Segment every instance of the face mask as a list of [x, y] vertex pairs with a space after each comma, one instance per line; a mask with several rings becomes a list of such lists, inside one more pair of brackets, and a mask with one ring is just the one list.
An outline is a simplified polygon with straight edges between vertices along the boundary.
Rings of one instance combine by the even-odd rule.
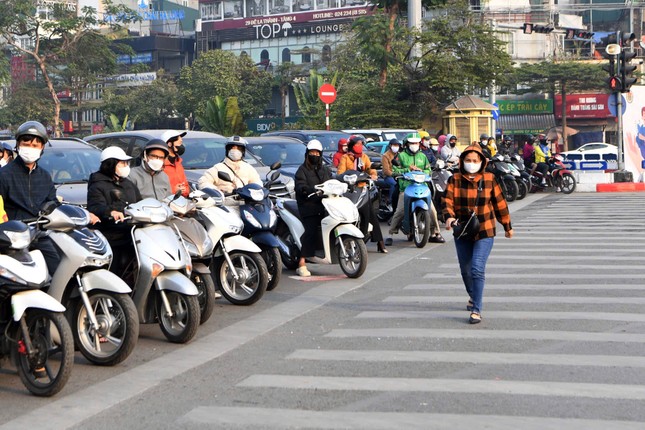
[[0, 167], [4, 167], [7, 163], [7, 160], [3, 158], [4, 159], [0, 159]]
[[25, 163], [34, 163], [40, 158], [42, 150], [37, 148], [25, 147], [20, 147], [18, 152], [20, 156]]
[[450, 141], [449, 143], [450, 147], [455, 147], [456, 145], [456, 141]]
[[391, 149], [393, 153], [398, 153], [399, 151], [399, 147], [397, 146], [392, 146]]
[[482, 163], [480, 162], [478, 163], [464, 163], [464, 170], [469, 173], [476, 173], [480, 170]]
[[151, 170], [156, 171], [160, 171], [163, 167], [164, 162], [163, 160], [155, 159], [153, 160], [148, 160], [147, 163]]
[[243, 155], [241, 151], [237, 149], [231, 149], [228, 153], [228, 158], [229, 158], [233, 161], [239, 161], [242, 159]]
[[414, 153], [418, 152], [419, 148], [419, 144], [410, 144], [409, 147], [410, 152]]
[[115, 174], [121, 178], [126, 178], [129, 176], [130, 170], [130, 166], [118, 166], [115, 170]]
[[183, 144], [173, 148], [174, 152], [177, 156], [180, 156], [184, 154], [185, 152], [185, 147]]
[[434, 152], [437, 152], [438, 150], [438, 146], [433, 145], [431, 148]]
[[321, 157], [322, 156], [318, 155], [308, 154], [307, 157], [310, 163], [314, 165], [318, 165]]

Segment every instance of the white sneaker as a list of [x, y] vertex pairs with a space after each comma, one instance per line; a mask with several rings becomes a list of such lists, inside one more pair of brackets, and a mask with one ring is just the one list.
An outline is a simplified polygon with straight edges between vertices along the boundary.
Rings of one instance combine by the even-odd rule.
[[301, 277], [310, 277], [311, 275], [306, 266], [301, 266], [296, 269], [296, 274]]
[[218, 293], [220, 292], [215, 292], [215, 298], [216, 300], [222, 298], [222, 294]]

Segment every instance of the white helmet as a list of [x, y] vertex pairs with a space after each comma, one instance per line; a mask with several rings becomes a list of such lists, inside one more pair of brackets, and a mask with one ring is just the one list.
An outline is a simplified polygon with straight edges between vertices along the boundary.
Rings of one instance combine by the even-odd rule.
[[308, 142], [307, 147], [306, 146], [307, 151], [312, 150], [317, 150], [321, 152], [322, 154], [323, 149], [322, 144], [319, 140], [315, 139], [313, 139]]
[[102, 162], [109, 159], [116, 159], [120, 161], [128, 161], [133, 159], [125, 153], [121, 147], [111, 146], [106, 148], [102, 151], [100, 161]]

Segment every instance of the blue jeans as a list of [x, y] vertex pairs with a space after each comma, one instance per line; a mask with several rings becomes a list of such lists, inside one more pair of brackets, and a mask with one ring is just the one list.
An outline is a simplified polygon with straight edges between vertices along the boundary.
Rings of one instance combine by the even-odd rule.
[[468, 294], [473, 303], [473, 307], [472, 312], [481, 313], [483, 295], [485, 280], [485, 272], [486, 264], [494, 243], [494, 238], [490, 237], [474, 241], [458, 239], [454, 239], [461, 272], [462, 278]]
[[394, 205], [393, 198], [395, 192], [398, 185], [397, 181], [393, 178], [393, 177], [389, 176], [384, 179], [385, 184], [389, 185], [388, 196], [389, 202], [392, 206]]

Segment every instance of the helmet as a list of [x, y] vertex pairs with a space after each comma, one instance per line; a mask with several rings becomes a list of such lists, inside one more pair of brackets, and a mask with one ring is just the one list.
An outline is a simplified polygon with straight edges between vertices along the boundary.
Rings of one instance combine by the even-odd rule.
[[164, 151], [166, 158], [169, 154], [169, 150], [167, 145], [166, 142], [160, 139], [152, 139], [145, 145], [144, 149], [144, 153], [146, 153], [150, 150], [155, 149], [160, 149], [160, 150]]
[[179, 137], [184, 137], [187, 133], [186, 131], [180, 132], [181, 131], [172, 130], [168, 130], [164, 132], [163, 132], [160, 138], [162, 140], [165, 142], [171, 141], [169, 140]]
[[489, 139], [489, 135], [485, 133], [481, 133], [483, 134], [480, 134], [480, 141], [484, 140], [488, 140]]
[[231, 146], [238, 146], [242, 148], [241, 150], [244, 155], [245, 153], [246, 147], [248, 144], [247, 140], [237, 135], [234, 135], [229, 138], [226, 143], [225, 148], [227, 154]]
[[429, 133], [426, 131], [419, 131], [418, 133], [422, 140], [423, 139], [429, 139], [430, 137]]
[[394, 145], [401, 145], [401, 141], [400, 140], [396, 138], [392, 138], [389, 142], [388, 144], [389, 146]]
[[317, 150], [321, 152], [322, 154], [323, 149], [322, 144], [319, 140], [315, 139], [313, 139], [308, 142], [306, 147], [307, 151], [312, 150]]
[[353, 152], [353, 147], [358, 143], [359, 143], [364, 146], [366, 142], [365, 138], [363, 135], [357, 134], [358, 135], [354, 135], [350, 136], [348, 143], [348, 151]]
[[405, 137], [404, 142], [409, 143], [417, 143], [421, 142], [421, 137], [419, 133], [410, 133]]
[[7, 142], [2, 142], [2, 150], [5, 151], [9, 151], [9, 152], [13, 151], [13, 149], [12, 145]]
[[435, 138], [430, 138], [430, 146], [438, 146], [439, 144], [438, 140]]
[[115, 159], [121, 161], [127, 161], [133, 159], [126, 154], [122, 148], [115, 146], [111, 146], [104, 149], [101, 154], [100, 161], [102, 162], [109, 159]]
[[35, 121], [28, 121], [19, 126], [16, 132], [15, 136], [16, 142], [19, 142], [20, 138], [25, 135], [31, 135], [36, 136], [42, 139], [43, 143], [48, 142], [48, 136], [46, 128], [39, 122]]

